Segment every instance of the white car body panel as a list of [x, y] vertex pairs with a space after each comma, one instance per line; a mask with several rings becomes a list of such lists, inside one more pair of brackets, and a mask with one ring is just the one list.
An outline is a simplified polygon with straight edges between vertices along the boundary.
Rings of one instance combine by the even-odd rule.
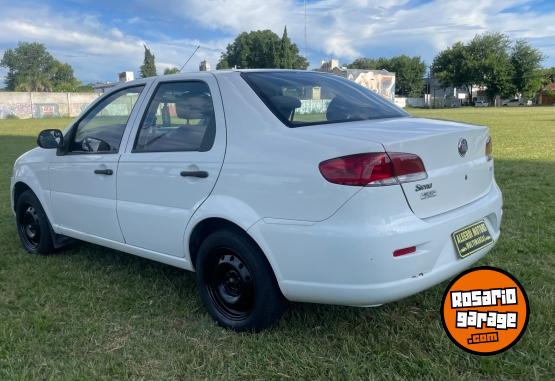
[[[283, 293], [289, 300], [367, 306], [389, 302], [415, 293], [444, 280], [483, 257], [494, 245], [463, 259], [457, 257], [450, 235], [453, 231], [483, 218], [496, 242], [500, 232], [502, 197], [493, 177], [493, 161], [486, 158], [482, 149], [489, 133], [486, 127], [408, 117], [292, 128], [285, 126], [266, 106], [236, 71], [177, 75], [141, 81], [147, 84], [130, 117], [118, 155], [74, 155], [56, 156], [54, 150], [35, 149], [23, 155], [15, 164], [12, 191], [16, 183], [24, 183], [38, 195], [55, 232], [189, 270], [194, 270], [189, 250], [190, 237], [196, 226], [211, 217], [227, 220], [245, 231], [259, 246], [271, 265]], [[213, 96], [217, 127], [213, 148], [207, 152], [132, 153], [134, 140], [141, 118], [159, 81], [206, 80]], [[415, 183], [377, 187], [344, 186], [330, 183], [319, 172], [318, 163], [333, 158], [360, 152], [413, 152], [423, 159], [429, 178]], [[431, 182], [437, 196], [422, 201], [412, 187]], [[197, 169], [209, 172], [208, 178], [182, 178], [179, 171]], [[393, 250], [416, 245], [416, 253], [401, 257], [392, 257]], [[469, 149], [464, 159], [457, 152], [457, 140], [464, 137], [468, 140]], [[92, 171], [103, 165], [114, 170], [114, 176], [96, 176]]]
[[[206, 152], [152, 152], [132, 153], [134, 138], [130, 139], [124, 152], [120, 158], [117, 177], [118, 184], [117, 195], [117, 213], [124, 237], [127, 244], [164, 254], [183, 258], [187, 252], [185, 245], [185, 229], [193, 213], [210, 194], [218, 178], [225, 154], [226, 140], [225, 117], [217, 83], [214, 77], [208, 73], [200, 73], [187, 76], [191, 81], [200, 80], [208, 83], [214, 102], [214, 108], [216, 119], [216, 137], [212, 149]], [[208, 177], [203, 179], [179, 176], [181, 171], [196, 171], [199, 170], [208, 171]], [[153, 82], [146, 96], [149, 100], [154, 93], [159, 83], [170, 82], [175, 80], [162, 77]], [[140, 123], [135, 123], [130, 136], [135, 137]]]

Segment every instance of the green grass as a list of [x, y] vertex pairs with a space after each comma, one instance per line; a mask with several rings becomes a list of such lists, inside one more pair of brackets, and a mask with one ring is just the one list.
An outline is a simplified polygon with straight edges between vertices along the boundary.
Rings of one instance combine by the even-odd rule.
[[415, 115], [458, 120], [489, 125], [493, 136], [497, 179], [503, 191], [505, 206], [501, 241], [481, 263], [501, 267], [514, 274], [525, 286], [531, 302], [531, 316], [528, 330], [520, 342], [507, 352], [491, 357], [474, 356], [463, 352], [451, 343], [443, 331], [439, 314], [440, 302], [445, 283], [413, 297], [377, 308], [367, 309], [294, 303], [276, 328], [260, 334], [237, 334], [217, 328], [204, 310], [197, 294], [192, 273], [86, 243], [49, 257], [32, 256], [21, 250], [9, 204], [9, 178], [14, 160], [23, 152], [34, 146], [37, 132], [46, 127], [65, 127], [70, 120], [12, 120], [0, 121], [0, 313], [0, 380], [131, 379], [135, 380], [236, 379], [466, 379], [552, 379], [555, 374], [555, 150], [555, 109], [550, 108], [411, 110]]

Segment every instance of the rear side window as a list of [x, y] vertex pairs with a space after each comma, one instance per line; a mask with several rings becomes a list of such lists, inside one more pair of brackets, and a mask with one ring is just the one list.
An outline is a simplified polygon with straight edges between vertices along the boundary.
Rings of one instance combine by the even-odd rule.
[[408, 116], [408, 114], [380, 96], [354, 82], [335, 75], [312, 72], [243, 72], [241, 75], [272, 112], [285, 124], [290, 127], [297, 127], [318, 124], [322, 124]]
[[211, 149], [215, 136], [215, 117], [212, 98], [208, 85], [199, 81], [189, 81], [185, 82], [170, 82], [159, 85], [149, 105], [141, 123], [135, 143], [133, 152], [166, 152], [189, 151], [207, 151]]

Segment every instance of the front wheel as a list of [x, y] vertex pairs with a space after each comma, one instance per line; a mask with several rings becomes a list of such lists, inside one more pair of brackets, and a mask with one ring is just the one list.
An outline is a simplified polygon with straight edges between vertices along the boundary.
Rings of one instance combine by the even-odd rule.
[[45, 255], [51, 253], [54, 249], [53, 245], [51, 228], [47, 217], [39, 201], [33, 192], [27, 190], [20, 195], [16, 203], [16, 220], [18, 233], [23, 246], [29, 253]]
[[220, 230], [207, 237], [199, 249], [196, 264], [197, 283], [201, 298], [209, 313], [221, 326], [237, 331], [260, 331], [276, 323], [281, 316], [286, 306], [286, 302], [280, 291], [273, 272], [263, 253], [252, 240], [239, 232], [231, 230]]

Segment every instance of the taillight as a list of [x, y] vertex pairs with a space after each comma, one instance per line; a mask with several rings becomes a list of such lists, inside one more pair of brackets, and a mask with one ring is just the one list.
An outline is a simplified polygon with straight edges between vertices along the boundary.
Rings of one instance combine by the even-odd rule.
[[406, 153], [385, 153], [367, 153], [345, 156], [328, 160], [320, 163], [319, 168], [321, 173], [326, 180], [332, 183], [344, 185], [359, 186], [381, 186], [398, 184], [402, 182], [418, 181], [427, 178], [427, 175], [422, 161], [417, 155]]
[[487, 158], [488, 162], [489, 161], [493, 159], [493, 152], [492, 141], [491, 136], [488, 136], [488, 137], [485, 148], [485, 154]]

